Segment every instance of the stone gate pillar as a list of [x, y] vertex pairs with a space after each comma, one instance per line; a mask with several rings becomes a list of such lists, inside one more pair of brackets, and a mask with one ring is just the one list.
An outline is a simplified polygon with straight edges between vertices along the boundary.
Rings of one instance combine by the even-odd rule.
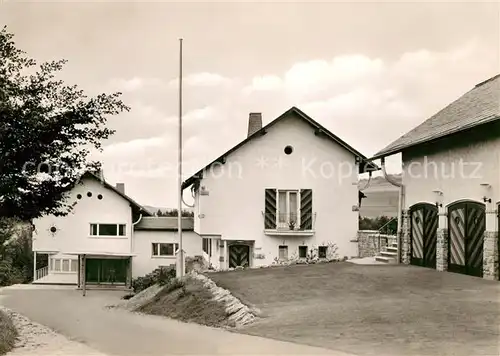
[[484, 237], [483, 254], [483, 278], [491, 280], [499, 280], [499, 264], [498, 241], [499, 236], [498, 231], [499, 227], [497, 225], [497, 213], [494, 209], [486, 210], [486, 228], [483, 237]]
[[402, 221], [401, 230], [401, 240], [400, 238], [401, 244], [400, 248], [401, 258], [401, 263], [406, 264], [410, 264], [411, 253], [410, 238], [410, 217], [409, 210], [404, 209], [401, 214]]
[[446, 212], [446, 208], [440, 207], [438, 213], [437, 243], [436, 244], [436, 271], [447, 271], [448, 265], [448, 245], [449, 241], [448, 224], [448, 217]]

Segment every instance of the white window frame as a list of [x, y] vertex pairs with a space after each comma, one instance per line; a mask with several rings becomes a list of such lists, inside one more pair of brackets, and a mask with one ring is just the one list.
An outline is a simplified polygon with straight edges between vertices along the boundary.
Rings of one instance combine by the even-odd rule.
[[[50, 272], [55, 273], [77, 273], [78, 271], [78, 264], [77, 262], [76, 267], [75, 269], [71, 268], [73, 267], [73, 261], [78, 261], [77, 259], [65, 258], [50, 258], [49, 264], [49, 268]], [[68, 270], [64, 270], [63, 268], [64, 264], [64, 261], [67, 261], [68, 265]], [[56, 270], [56, 265], [60, 269]]]
[[[300, 189], [276, 189], [276, 225], [278, 229], [289, 229], [290, 220], [290, 216], [292, 212], [290, 210], [290, 197], [291, 193], [296, 194], [297, 204], [296, 218], [296, 222], [295, 227], [299, 228], [301, 223], [300, 218], [301, 218], [300, 213]], [[286, 193], [286, 211], [281, 213], [286, 214], [286, 221], [280, 221], [280, 193]]]
[[[89, 228], [89, 236], [93, 238], [127, 238], [127, 224], [123, 223], [116, 223], [118, 224], [110, 223], [90, 223]], [[102, 225], [116, 225], [117, 229], [117, 234], [115, 235], [101, 235], [100, 232], [100, 226]], [[120, 236], [120, 226], [124, 226], [124, 234]], [[93, 229], [94, 231], [93, 226], [97, 226], [97, 234], [94, 234]]]
[[[202, 250], [206, 253], [207, 253], [209, 257], [212, 257], [212, 239], [210, 238], [204, 238], [206, 237], [202, 238]], [[206, 252], [205, 248], [206, 246], [207, 250]]]
[[[179, 244], [174, 242], [152, 242], [151, 255], [152, 258], [171, 258], [176, 256], [176, 252], [177, 252], [179, 248]], [[162, 255], [160, 254], [161, 248], [159, 247], [163, 244], [170, 245], [174, 245], [173, 248], [173, 254], [171, 255]], [[155, 253], [153, 253], [153, 252], [153, 247], [154, 245]]]

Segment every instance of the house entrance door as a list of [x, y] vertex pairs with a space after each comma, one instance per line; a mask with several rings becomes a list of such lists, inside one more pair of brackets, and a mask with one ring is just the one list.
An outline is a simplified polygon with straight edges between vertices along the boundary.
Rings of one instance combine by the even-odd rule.
[[448, 270], [451, 272], [456, 272], [474, 276], [482, 277], [483, 273], [483, 239], [485, 228], [485, 206], [480, 203], [468, 201], [466, 202], [461, 202], [451, 205], [448, 210], [449, 228], [449, 261]]
[[239, 244], [229, 245], [229, 268], [235, 268], [239, 266], [244, 267], [249, 267], [250, 250], [250, 246], [246, 245]]

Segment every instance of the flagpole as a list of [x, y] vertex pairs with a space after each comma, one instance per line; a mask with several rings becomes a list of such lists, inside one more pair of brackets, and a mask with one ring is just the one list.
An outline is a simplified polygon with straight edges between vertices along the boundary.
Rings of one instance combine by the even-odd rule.
[[182, 66], [183, 62], [182, 57], [182, 37], [179, 41], [179, 109], [179, 136], [178, 141], [179, 145], [178, 150], [178, 216], [178, 225], [179, 247], [179, 262], [177, 270], [177, 277], [179, 278], [184, 276], [184, 253], [183, 248], [182, 225], [182, 79], [183, 81], [182, 74], [183, 70]]

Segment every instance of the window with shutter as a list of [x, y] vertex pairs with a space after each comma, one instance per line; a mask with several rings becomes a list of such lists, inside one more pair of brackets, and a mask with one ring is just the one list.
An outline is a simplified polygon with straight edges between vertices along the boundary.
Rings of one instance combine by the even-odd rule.
[[301, 230], [312, 230], [313, 223], [312, 196], [312, 189], [302, 189], [300, 192], [300, 226]]
[[276, 193], [276, 189], [265, 189], [265, 210], [264, 214], [265, 220], [265, 229], [276, 229], [276, 216], [277, 208]]

